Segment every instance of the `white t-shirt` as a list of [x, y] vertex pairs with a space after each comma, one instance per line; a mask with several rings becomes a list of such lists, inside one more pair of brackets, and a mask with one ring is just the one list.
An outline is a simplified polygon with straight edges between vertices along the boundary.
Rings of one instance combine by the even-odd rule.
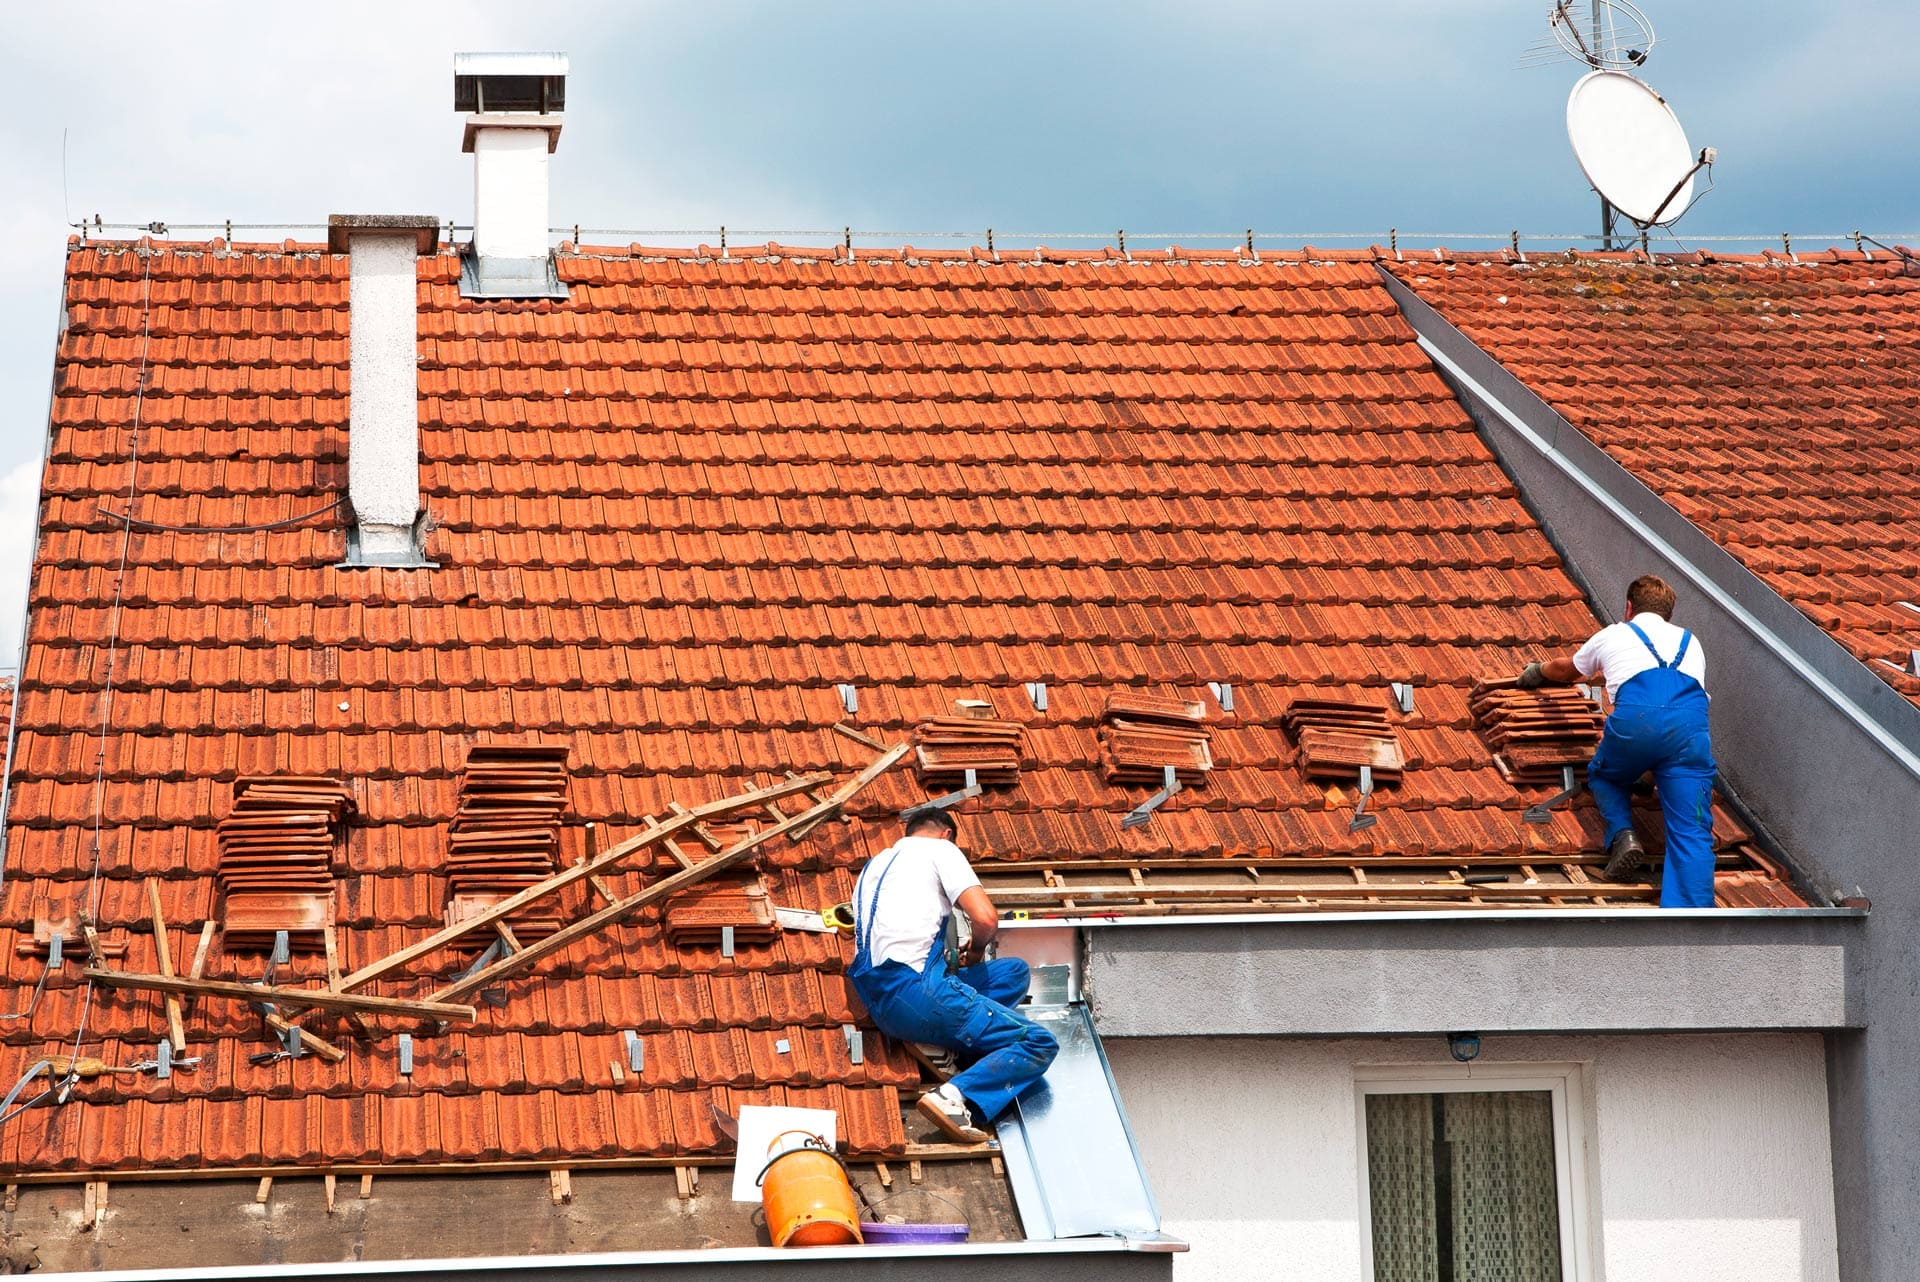
[[916, 971], [922, 970], [944, 920], [962, 893], [981, 884], [960, 848], [941, 838], [906, 836], [870, 861], [856, 886], [855, 913], [868, 931], [869, 962], [876, 966], [888, 960], [899, 961]]
[[[1612, 624], [1590, 638], [1573, 656], [1573, 664], [1584, 677], [1591, 678], [1598, 674], [1614, 695], [1634, 676], [1672, 661], [1681, 643], [1685, 631], [1654, 613], [1636, 613], [1632, 620], [1659, 653], [1658, 662], [1626, 622]], [[1688, 644], [1677, 670], [1705, 686], [1705, 651], [1696, 635]]]

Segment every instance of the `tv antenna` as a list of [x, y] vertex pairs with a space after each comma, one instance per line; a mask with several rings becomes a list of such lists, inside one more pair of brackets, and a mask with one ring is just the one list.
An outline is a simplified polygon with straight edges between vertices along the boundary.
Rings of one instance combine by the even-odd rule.
[[[1621, 214], [1642, 231], [1678, 221], [1711, 186], [1711, 168], [1718, 155], [1713, 147], [1692, 151], [1678, 119], [1663, 97], [1632, 73], [1643, 65], [1658, 40], [1650, 19], [1630, 0], [1554, 0], [1548, 19], [1548, 35], [1524, 54], [1521, 65], [1535, 66], [1569, 59], [1589, 68], [1570, 93], [1567, 110], [1568, 134], [1577, 160], [1601, 202], [1601, 249], [1614, 249]], [[1709, 176], [1707, 188], [1696, 191], [1694, 179], [1704, 168]]]

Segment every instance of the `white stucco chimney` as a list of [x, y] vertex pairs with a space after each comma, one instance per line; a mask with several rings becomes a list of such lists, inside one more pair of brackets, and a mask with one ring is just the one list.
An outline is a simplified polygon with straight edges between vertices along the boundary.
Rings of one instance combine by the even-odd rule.
[[474, 238], [463, 260], [461, 294], [471, 298], [566, 297], [553, 266], [548, 237], [550, 156], [558, 146], [569, 59], [562, 53], [462, 53], [455, 56], [455, 109], [466, 114], [462, 149], [474, 156]]
[[417, 258], [438, 248], [438, 219], [419, 215], [336, 215], [329, 218], [329, 251], [349, 255], [350, 405], [348, 439], [348, 487], [354, 521], [346, 564], [425, 566], [416, 532], [421, 509], [417, 334]]

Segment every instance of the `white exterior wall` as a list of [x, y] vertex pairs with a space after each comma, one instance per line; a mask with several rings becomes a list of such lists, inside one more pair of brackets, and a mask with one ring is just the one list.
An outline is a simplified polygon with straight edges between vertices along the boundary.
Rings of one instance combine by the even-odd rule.
[[417, 233], [357, 230], [350, 236], [350, 417], [348, 441], [350, 498], [366, 544], [378, 550], [411, 548], [411, 527], [420, 509], [417, 313]]
[[[1486, 1038], [1478, 1063], [1578, 1063], [1584, 1102], [1570, 1123], [1587, 1166], [1588, 1265], [1581, 1282], [1834, 1282], [1837, 1271], [1823, 1040], [1815, 1033], [1728, 1035], [1517, 1036]], [[1179, 1281], [1256, 1278], [1305, 1282], [1363, 1282], [1357, 1065], [1450, 1065], [1444, 1038], [1350, 1040], [1240, 1038], [1114, 1039], [1105, 1045], [1168, 1232], [1193, 1243], [1174, 1269]]]
[[522, 259], [547, 257], [548, 249], [549, 179], [549, 133], [546, 128], [482, 127], [474, 134], [475, 214], [474, 244], [478, 253], [485, 258]]

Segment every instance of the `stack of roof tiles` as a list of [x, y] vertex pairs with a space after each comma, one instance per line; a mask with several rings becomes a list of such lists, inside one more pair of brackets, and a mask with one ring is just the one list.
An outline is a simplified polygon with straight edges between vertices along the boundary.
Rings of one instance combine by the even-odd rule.
[[943, 716], [925, 719], [915, 725], [913, 735], [920, 778], [930, 786], [958, 786], [970, 769], [981, 786], [1001, 786], [1015, 784], [1027, 753], [1025, 732], [1020, 723], [1006, 720]]
[[732, 929], [734, 947], [771, 944], [779, 931], [769, 891], [757, 876], [746, 879], [730, 878], [698, 885], [671, 898], [664, 911], [664, 929], [669, 940], [677, 947], [718, 947], [722, 942], [724, 929]]
[[1476, 727], [1506, 774], [1518, 785], [1561, 784], [1565, 766], [1585, 767], [1599, 743], [1603, 728], [1601, 712], [1592, 699], [1574, 687], [1552, 686], [1531, 690], [1520, 689], [1514, 680], [1484, 681], [1473, 688], [1469, 701]]
[[1108, 783], [1161, 785], [1170, 766], [1184, 785], [1200, 784], [1214, 766], [1204, 703], [1122, 690], [1108, 697], [1100, 739]]
[[1831, 250], [1798, 256], [1689, 254], [1653, 262], [1625, 255], [1536, 258], [1524, 265], [1459, 259], [1451, 264], [1387, 263], [1389, 269], [1628, 470], [1909, 699], [1920, 703], [1920, 678], [1910, 669], [1920, 636], [1920, 432], [1912, 372], [1920, 355], [1920, 273], [1905, 256], [1880, 250]]
[[[458, 808], [449, 829], [448, 882], [450, 888], [449, 921], [454, 922], [552, 876], [557, 864], [560, 825], [568, 797], [567, 747], [540, 745], [475, 746], [468, 753], [460, 787]], [[530, 941], [559, 929], [555, 898], [548, 896], [507, 919], [517, 938]]]
[[279, 931], [288, 931], [292, 942], [318, 947], [319, 935], [331, 922], [334, 882], [335, 827], [355, 808], [350, 791], [339, 780], [316, 776], [242, 776], [235, 781], [232, 812], [217, 823], [218, 845], [217, 884], [224, 894], [223, 945], [230, 948], [270, 947]]
[[[444, 924], [448, 839], [468, 743], [529, 734], [571, 748], [570, 811], [612, 842], [656, 815], [806, 769], [850, 770], [869, 756], [831, 731], [856, 685], [863, 728], [892, 742], [966, 698], [1024, 702], [1023, 682], [1047, 682], [1019, 785], [968, 803], [965, 836], [982, 868], [1391, 853], [1413, 859], [1595, 857], [1602, 829], [1584, 804], [1536, 828], [1474, 734], [1466, 697], [1476, 675], [1591, 635], [1594, 616], [1366, 261], [1241, 261], [1239, 254], [883, 252], [601, 249], [557, 253], [568, 299], [509, 305], [462, 300], [455, 252], [419, 261], [420, 451], [434, 570], [337, 570], [348, 536], [337, 515], [254, 530], [332, 505], [347, 484], [348, 261], [317, 246], [76, 244], [70, 251], [0, 898], [5, 983], [32, 986], [42, 963], [14, 950], [37, 914], [85, 907], [100, 823], [98, 922], [133, 970], [154, 970], [144, 878], [156, 876], [179, 958], [213, 910], [218, 851], [208, 800], [238, 772], [350, 776], [361, 810], [344, 836], [335, 914], [348, 969], [411, 944]], [[257, 1067], [258, 1021], [229, 1003], [198, 1002], [189, 1028], [203, 1071], [80, 1083], [72, 1106], [26, 1112], [0, 1128], [5, 1170], [716, 1153], [715, 1105], [816, 1101], [840, 1108], [854, 1152], [901, 1149], [900, 1087], [919, 1081], [913, 1061], [876, 1034], [853, 1065], [841, 1025], [865, 1020], [846, 982], [847, 942], [794, 930], [735, 951], [677, 946], [644, 917], [558, 952], [465, 1027], [415, 1041], [415, 1073], [401, 1078], [390, 1045]], [[1294, 697], [1363, 698], [1390, 678], [1421, 683], [1422, 715], [1399, 728], [1414, 770], [1370, 807], [1379, 825], [1358, 836], [1299, 775], [1274, 713]], [[1196, 698], [1210, 680], [1234, 683], [1236, 712], [1213, 717], [1209, 787], [1173, 797], [1144, 828], [1124, 830], [1098, 742], [1116, 673]], [[852, 870], [890, 843], [924, 786], [898, 770], [801, 843], [773, 842], [763, 861], [775, 903], [816, 910], [850, 898]], [[51, 983], [33, 1021], [0, 1025], [0, 1081], [80, 1033], [112, 1063], [150, 1054], [166, 1023], [159, 1001]], [[628, 1029], [645, 1043], [644, 1071], [613, 1084]], [[174, 528], [127, 532], [100, 509], [122, 510], [133, 481], [133, 517]], [[370, 991], [419, 995], [423, 981], [394, 977]], [[1794, 903], [1790, 889], [1770, 881], [1742, 894]], [[112, 642], [112, 719], [100, 737]], [[1747, 835], [1720, 813], [1723, 848]]]
[[1361, 766], [1369, 767], [1375, 783], [1399, 782], [1405, 767], [1405, 756], [1386, 710], [1378, 705], [1326, 699], [1297, 699], [1289, 705], [1281, 721], [1298, 745], [1303, 773], [1308, 777], [1355, 779]]

